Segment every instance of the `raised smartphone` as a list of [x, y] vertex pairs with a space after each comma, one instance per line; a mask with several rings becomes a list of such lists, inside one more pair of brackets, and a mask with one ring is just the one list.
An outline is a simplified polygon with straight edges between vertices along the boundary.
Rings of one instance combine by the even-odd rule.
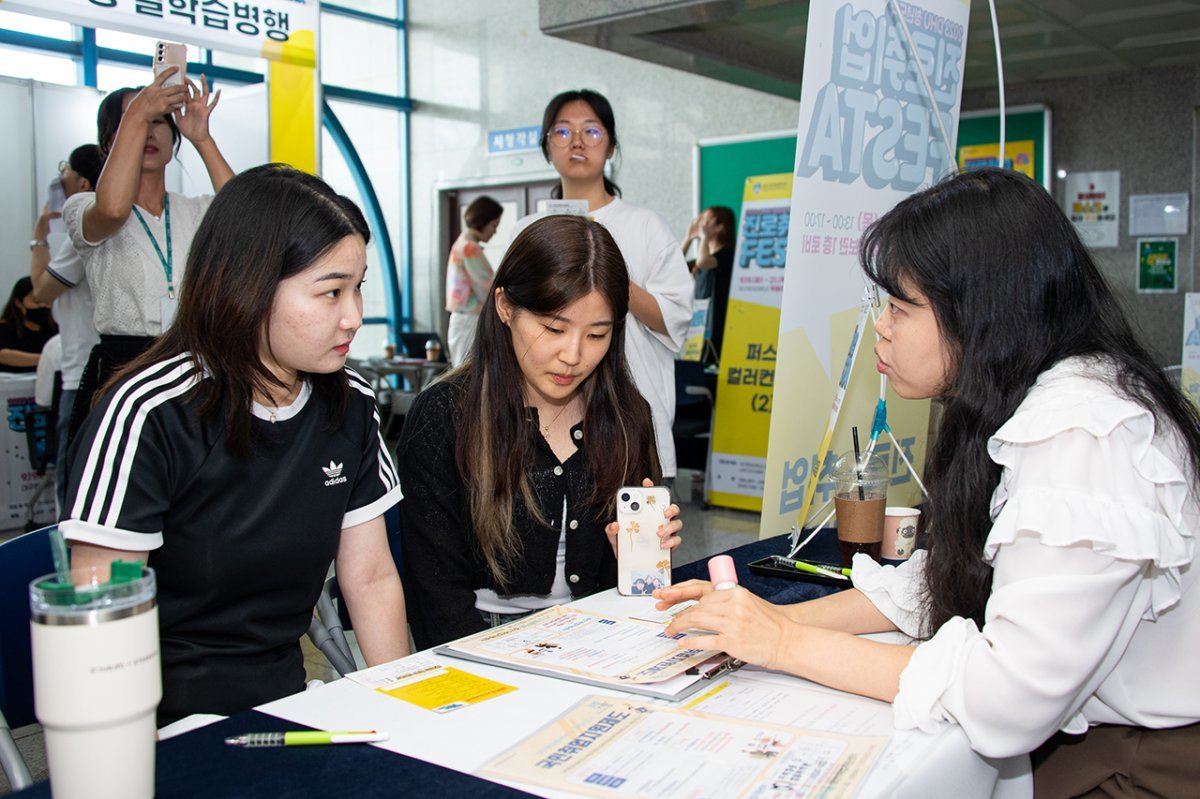
[[177, 43], [157, 41], [153, 63], [154, 74], [156, 78], [163, 72], [172, 67], [178, 67], [178, 71], [170, 76], [164, 83], [165, 86], [175, 86], [183, 84], [186, 73], [186, 45]]
[[661, 539], [657, 532], [670, 523], [665, 514], [670, 504], [669, 490], [664, 487], [629, 487], [621, 487], [617, 494], [617, 519], [619, 528], [617, 541], [618, 587], [619, 594], [631, 596], [650, 595], [655, 589], [670, 585], [671, 571], [670, 550], [661, 549]]

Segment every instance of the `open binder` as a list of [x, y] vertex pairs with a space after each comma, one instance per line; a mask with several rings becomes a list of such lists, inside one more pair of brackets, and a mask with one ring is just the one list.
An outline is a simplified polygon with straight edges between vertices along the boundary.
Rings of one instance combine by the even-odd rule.
[[434, 648], [436, 653], [467, 660], [672, 701], [686, 698], [708, 684], [713, 678], [740, 666], [741, 662], [722, 653], [714, 656], [703, 651], [678, 649], [674, 639], [664, 635], [660, 623], [581, 610], [572, 607], [556, 606], [510, 623]]

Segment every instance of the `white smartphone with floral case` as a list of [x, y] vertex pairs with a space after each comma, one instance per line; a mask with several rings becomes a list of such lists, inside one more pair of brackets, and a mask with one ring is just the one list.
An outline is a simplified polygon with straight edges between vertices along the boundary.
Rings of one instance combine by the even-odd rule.
[[670, 523], [665, 514], [670, 504], [669, 490], [664, 487], [627, 487], [620, 488], [617, 494], [617, 515], [618, 527], [617, 544], [618, 590], [621, 595], [650, 595], [655, 589], [670, 585], [671, 573], [671, 561], [670, 550], [662, 549], [659, 531]]

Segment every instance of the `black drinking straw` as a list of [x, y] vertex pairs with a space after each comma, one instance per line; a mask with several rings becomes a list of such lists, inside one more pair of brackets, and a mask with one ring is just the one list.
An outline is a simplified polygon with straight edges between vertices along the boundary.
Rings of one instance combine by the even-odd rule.
[[862, 482], [863, 476], [861, 465], [861, 457], [858, 430], [857, 426], [852, 426], [852, 435], [855, 459], [855, 468], [857, 479], [859, 500], [865, 500], [865, 495]]

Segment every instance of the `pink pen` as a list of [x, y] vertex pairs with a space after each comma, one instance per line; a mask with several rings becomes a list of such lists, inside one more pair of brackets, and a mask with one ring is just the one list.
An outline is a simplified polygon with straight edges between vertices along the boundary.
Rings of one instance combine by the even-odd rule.
[[736, 569], [733, 559], [728, 555], [719, 555], [710, 559], [708, 563], [710, 579], [716, 590], [732, 589], [738, 585]]

